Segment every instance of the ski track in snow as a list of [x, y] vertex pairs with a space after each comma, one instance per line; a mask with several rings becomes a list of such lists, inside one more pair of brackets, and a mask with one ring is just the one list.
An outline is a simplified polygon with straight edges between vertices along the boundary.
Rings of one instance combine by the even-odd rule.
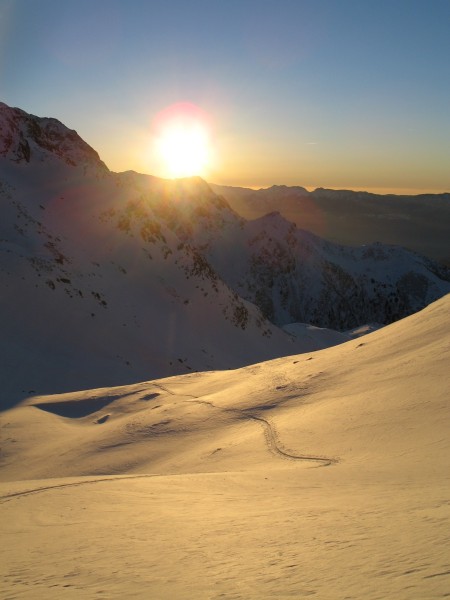
[[[328, 466], [339, 463], [338, 459], [322, 456], [300, 454], [300, 455], [290, 453], [283, 448], [274, 425], [266, 419], [260, 416], [251, 413], [245, 410], [219, 407], [208, 401], [202, 400], [195, 396], [186, 394], [182, 394], [182, 396], [192, 398], [195, 402], [208, 405], [217, 410], [236, 414], [241, 418], [243, 417], [248, 420], [252, 420], [260, 423], [263, 427], [267, 446], [272, 453], [282, 458], [293, 460], [320, 462], [322, 466]], [[178, 395], [166, 387], [160, 384], [154, 384], [167, 393], [174, 396]]]
[[296, 455], [285, 451], [282, 447], [277, 433], [273, 424], [272, 424], [267, 420], [261, 417], [253, 415], [247, 415], [249, 419], [251, 419], [261, 423], [264, 427], [265, 431], [265, 437], [267, 445], [272, 452], [283, 458], [287, 458], [291, 460], [296, 460], [318, 462], [323, 463], [319, 466], [328, 466], [338, 463], [338, 459], [334, 458], [309, 455]]
[[18, 498], [46, 491], [57, 489], [61, 489], [69, 487], [74, 487], [105, 482], [113, 482], [119, 480], [159, 477], [164, 476], [160, 474], [137, 474], [135, 475], [111, 476], [103, 478], [87, 480], [83, 480], [72, 482], [39, 487], [0, 496], [0, 503], [5, 503], [15, 498]]
[[[267, 446], [271, 453], [281, 458], [291, 460], [318, 462], [323, 464], [319, 466], [328, 466], [339, 463], [338, 459], [322, 456], [298, 454], [293, 454], [287, 451], [283, 448], [274, 425], [271, 422], [264, 418], [240, 409], [226, 408], [219, 407], [208, 401], [202, 400], [193, 395], [181, 394], [180, 396], [192, 398], [192, 402], [207, 405], [217, 410], [238, 415], [241, 419], [254, 421], [261, 424], [264, 430], [264, 435]], [[131, 479], [161, 477], [165, 475], [161, 474], [137, 474], [135, 475], [111, 476], [99, 479], [87, 480], [82, 480], [68, 483], [39, 487], [0, 496], [0, 503], [5, 503], [13, 499], [51, 490], [114, 481]], [[177, 394], [160, 384], [153, 384], [172, 396], [178, 396]]]

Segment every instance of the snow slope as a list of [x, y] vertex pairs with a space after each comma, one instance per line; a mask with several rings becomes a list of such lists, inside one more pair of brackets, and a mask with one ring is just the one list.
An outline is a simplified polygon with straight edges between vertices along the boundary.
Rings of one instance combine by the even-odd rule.
[[417, 314], [358, 339], [314, 353], [291, 356], [234, 370], [191, 374], [118, 387], [53, 396], [36, 396], [2, 414], [1, 508], [3, 597], [58, 598], [63, 594], [86, 598], [282, 598], [314, 596], [318, 598], [415, 599], [445, 598], [449, 589], [448, 493], [450, 466], [448, 367], [450, 344], [450, 295]]

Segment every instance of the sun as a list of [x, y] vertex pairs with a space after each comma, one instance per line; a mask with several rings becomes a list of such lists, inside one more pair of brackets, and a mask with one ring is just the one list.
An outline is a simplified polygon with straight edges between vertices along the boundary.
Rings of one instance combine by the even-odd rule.
[[175, 124], [168, 127], [157, 141], [157, 148], [166, 168], [169, 177], [184, 177], [203, 174], [208, 162], [208, 141], [205, 129], [199, 124], [191, 123], [193, 124]]
[[209, 127], [208, 120], [203, 111], [194, 105], [186, 103], [179, 103], [171, 106], [160, 113], [155, 121], [154, 147], [157, 159], [160, 165], [160, 171], [162, 176], [170, 178], [188, 177], [197, 175], [205, 176], [211, 161], [211, 154]]

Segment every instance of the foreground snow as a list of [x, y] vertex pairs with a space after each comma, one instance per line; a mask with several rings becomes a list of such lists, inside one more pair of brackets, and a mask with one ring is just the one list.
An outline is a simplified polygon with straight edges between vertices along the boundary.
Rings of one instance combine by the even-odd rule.
[[293, 465], [261, 472], [201, 474], [111, 480], [92, 483], [88, 479], [29, 482], [27, 486], [75, 484], [70, 487], [54, 487], [44, 492], [15, 497], [3, 507], [2, 598], [150, 598], [154, 599], [233, 598], [363, 598], [422, 599], [443, 597], [448, 588], [448, 537], [444, 522], [448, 514], [448, 484], [408, 479], [353, 475], [346, 470], [303, 469]]
[[3, 413], [1, 485], [2, 519], [2, 596], [22, 598], [179, 598], [365, 598], [425, 599], [446, 597], [450, 588], [449, 541], [447, 535], [450, 443], [447, 369], [450, 336], [449, 295], [418, 314], [369, 335], [323, 351], [274, 360], [233, 371], [192, 374], [123, 387], [28, 399], [24, 404]]

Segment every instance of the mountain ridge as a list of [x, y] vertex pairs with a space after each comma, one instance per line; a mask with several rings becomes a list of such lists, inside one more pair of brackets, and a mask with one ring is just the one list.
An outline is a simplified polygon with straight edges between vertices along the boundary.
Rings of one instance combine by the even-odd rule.
[[[323, 240], [312, 233], [300, 230], [278, 214], [247, 222], [200, 177], [171, 181], [132, 172], [113, 173], [63, 125], [51, 123], [59, 132], [48, 149], [28, 126], [29, 119], [40, 119], [1, 105], [0, 110], [1, 221], [0, 226], [1, 329], [0, 348], [4, 402], [15, 402], [27, 395], [125, 383], [201, 370], [234, 368], [262, 360], [318, 349], [311, 339], [289, 335], [279, 327], [294, 322], [311, 323], [316, 326], [345, 330], [370, 322], [388, 323], [418, 310], [450, 290], [447, 270], [431, 261], [401, 250], [377, 245], [352, 250]], [[5, 143], [4, 131], [11, 132], [9, 112], [16, 118], [13, 139]], [[29, 160], [17, 150], [25, 139], [30, 147]]]
[[301, 229], [306, 229], [333, 242], [350, 246], [379, 242], [399, 245], [447, 265], [450, 265], [450, 244], [448, 236], [448, 225], [450, 221], [450, 193], [434, 194], [419, 194], [414, 196], [389, 194], [382, 195], [364, 191], [342, 190], [320, 188], [310, 191], [298, 186], [274, 186], [257, 190], [246, 188], [211, 184], [212, 189], [226, 198], [234, 210], [247, 219], [254, 219], [274, 210], [281, 212], [285, 218], [293, 222]]
[[106, 166], [100, 159], [98, 153], [81, 138], [75, 130], [68, 129], [65, 125], [55, 118], [41, 117], [27, 113], [19, 108], [10, 108], [4, 103], [0, 102], [0, 155], [18, 163], [23, 162], [29, 163], [31, 159], [44, 161], [56, 157], [64, 161], [69, 165], [74, 166], [82, 164], [94, 164], [98, 167], [107, 170]]

